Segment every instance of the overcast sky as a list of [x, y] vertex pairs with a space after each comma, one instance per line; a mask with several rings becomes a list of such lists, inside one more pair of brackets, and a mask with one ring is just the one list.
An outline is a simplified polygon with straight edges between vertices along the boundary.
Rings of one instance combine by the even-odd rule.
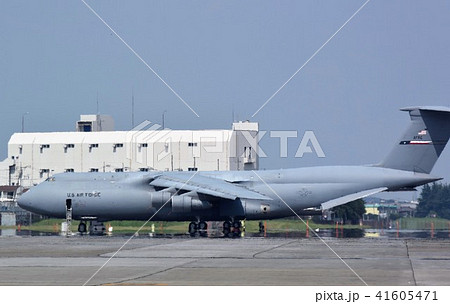
[[[409, 123], [409, 116], [397, 109], [412, 105], [450, 105], [450, 1], [370, 0], [328, 43], [323, 45], [366, 2], [361, 0], [261, 1], [183, 1], [93, 1], [85, 0], [104, 20], [200, 116], [196, 116], [82, 1], [20, 1], [0, 0], [0, 99], [1, 103], [0, 158], [7, 157], [7, 141], [14, 132], [20, 132], [22, 115], [29, 112], [25, 117], [25, 131], [72, 131], [80, 114], [96, 113], [98, 96], [100, 113], [113, 115], [118, 131], [131, 128], [131, 98], [134, 91], [136, 123], [146, 119], [160, 123], [162, 113], [166, 110], [165, 126], [174, 129], [229, 129], [233, 118], [258, 121], [262, 130], [297, 130], [301, 138], [289, 139], [288, 158], [279, 158], [279, 139], [266, 135], [260, 142], [268, 157], [261, 161], [261, 168], [282, 168], [332, 164], [354, 165], [378, 162], [387, 154]], [[314, 155], [298, 158], [293, 157], [305, 130], [313, 130], [326, 156], [319, 159]], [[450, 180], [449, 164], [450, 152], [448, 146], [432, 173]], [[257, 115], [251, 117], [320, 47], [324, 46], [308, 63]]]

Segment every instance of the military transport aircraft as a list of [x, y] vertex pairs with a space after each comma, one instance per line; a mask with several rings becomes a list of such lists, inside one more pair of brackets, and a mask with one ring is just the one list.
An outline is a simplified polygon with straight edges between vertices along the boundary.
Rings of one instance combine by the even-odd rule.
[[253, 171], [166, 172], [92, 173], [67, 173], [57, 174], [31, 189], [19, 198], [18, 203], [21, 207], [32, 212], [52, 217], [65, 218], [67, 210], [71, 211], [73, 219], [81, 220], [78, 230], [85, 233], [87, 221], [132, 220], [182, 221], [190, 221], [189, 232], [205, 231], [207, 227], [206, 221], [223, 221], [223, 232], [226, 236], [232, 231], [239, 231], [242, 219], [257, 220], [281, 218], [303, 213], [305, 209], [313, 207], [328, 209], [354, 200], [385, 191], [415, 190], [414, 188], [440, 179], [429, 174], [448, 141], [450, 134], [450, 107], [421, 106], [401, 109], [409, 112], [411, 119], [410, 126], [385, 159], [378, 164], [361, 166], [330, 166], [275, 170]]

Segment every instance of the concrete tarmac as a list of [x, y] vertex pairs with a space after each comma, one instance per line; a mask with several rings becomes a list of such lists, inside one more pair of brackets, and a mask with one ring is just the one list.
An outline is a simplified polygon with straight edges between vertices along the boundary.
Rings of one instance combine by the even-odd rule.
[[[450, 240], [422, 239], [387, 239], [369, 238], [347, 239], [323, 238], [327, 245], [316, 237], [310, 238], [208, 238], [197, 237], [153, 238], [141, 236], [134, 238], [112, 258], [115, 253], [129, 238], [124, 236], [75, 236], [67, 238], [60, 236], [43, 236], [29, 237], [0, 237], [0, 285], [96, 285], [298, 285], [385, 285], [450, 285]], [[92, 275], [101, 268], [93, 278]]]

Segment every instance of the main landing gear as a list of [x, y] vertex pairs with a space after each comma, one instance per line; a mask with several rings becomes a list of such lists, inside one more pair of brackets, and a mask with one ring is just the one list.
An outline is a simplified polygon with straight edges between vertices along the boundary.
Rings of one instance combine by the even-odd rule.
[[[222, 231], [225, 237], [240, 237], [243, 230], [242, 222], [239, 220], [235, 220], [233, 221], [227, 221], [223, 222]], [[201, 236], [207, 236], [208, 225], [205, 221], [201, 221], [197, 222], [191, 221], [188, 227], [188, 231], [191, 236], [196, 236], [197, 232]]]
[[223, 233], [225, 237], [230, 237], [230, 236], [234, 237], [238, 237], [241, 235], [242, 227], [241, 221], [237, 220], [232, 221], [234, 222], [226, 221], [223, 224]]
[[207, 234], [207, 230], [208, 226], [206, 222], [205, 221], [201, 221], [199, 222], [191, 222], [189, 225], [188, 231], [191, 236], [195, 236], [197, 232], [201, 235], [199, 236], [206, 236]]

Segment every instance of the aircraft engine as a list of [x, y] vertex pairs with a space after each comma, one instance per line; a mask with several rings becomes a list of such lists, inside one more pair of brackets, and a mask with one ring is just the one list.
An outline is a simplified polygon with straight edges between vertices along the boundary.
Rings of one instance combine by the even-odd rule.
[[209, 202], [200, 200], [192, 197], [190, 196], [173, 196], [172, 199], [172, 212], [181, 213], [187, 213], [192, 211], [193, 210], [202, 210], [211, 208], [212, 206]]
[[169, 192], [164, 191], [160, 191], [158, 192], [153, 192], [151, 193], [151, 197], [152, 207], [157, 208], [159, 208], [164, 204], [169, 201], [171, 197], [171, 193]]

